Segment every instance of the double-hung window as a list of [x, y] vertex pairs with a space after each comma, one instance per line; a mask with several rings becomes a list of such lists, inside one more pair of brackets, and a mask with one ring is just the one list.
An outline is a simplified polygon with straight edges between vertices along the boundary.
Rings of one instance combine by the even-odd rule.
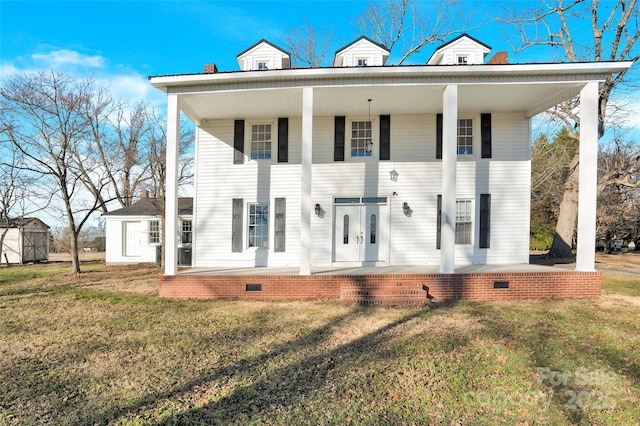
[[157, 221], [149, 221], [148, 238], [149, 244], [159, 244], [160, 242], [160, 232], [159, 221], [155, 220]]
[[251, 203], [247, 205], [249, 209], [248, 220], [248, 235], [249, 239], [248, 246], [250, 247], [263, 248], [269, 248], [269, 207], [268, 203]]
[[183, 220], [181, 224], [181, 240], [182, 244], [191, 244], [192, 242], [192, 221], [190, 220]]
[[457, 154], [464, 154], [468, 155], [473, 154], [473, 119], [458, 119], [457, 142]]
[[272, 128], [271, 124], [255, 124], [251, 126], [251, 159], [271, 159], [272, 132]]
[[372, 121], [351, 121], [351, 157], [368, 157], [372, 156], [372, 149], [373, 145], [372, 134]]
[[472, 210], [472, 204], [471, 200], [456, 200], [456, 213], [455, 236], [455, 244], [468, 245], [472, 243], [472, 219], [473, 215]]

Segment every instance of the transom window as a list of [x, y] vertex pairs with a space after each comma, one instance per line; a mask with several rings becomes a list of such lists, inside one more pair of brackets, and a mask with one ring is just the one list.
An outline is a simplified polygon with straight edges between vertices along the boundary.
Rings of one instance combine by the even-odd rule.
[[190, 220], [183, 220], [181, 224], [181, 240], [182, 244], [191, 244], [192, 242], [192, 221]]
[[251, 159], [271, 159], [271, 124], [257, 124], [252, 126], [251, 131]]
[[250, 203], [248, 206], [249, 210], [248, 221], [248, 225], [249, 247], [268, 248], [269, 244], [268, 238], [269, 236], [269, 205], [266, 203]]
[[150, 221], [149, 223], [149, 227], [148, 240], [150, 244], [159, 244], [160, 242], [160, 232], [159, 221]]
[[458, 119], [457, 144], [457, 154], [473, 154], [473, 119]]
[[351, 157], [368, 157], [372, 156], [372, 148], [373, 144], [372, 139], [372, 125], [371, 121], [353, 121], [351, 127]]
[[472, 222], [472, 206], [471, 200], [456, 200], [456, 214], [455, 237], [455, 244], [467, 245], [471, 244]]

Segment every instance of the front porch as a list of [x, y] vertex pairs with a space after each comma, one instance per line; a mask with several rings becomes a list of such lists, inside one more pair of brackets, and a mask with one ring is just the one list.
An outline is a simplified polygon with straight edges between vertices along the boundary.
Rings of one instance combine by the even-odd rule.
[[231, 298], [261, 300], [332, 299], [348, 303], [394, 305], [418, 305], [433, 301], [456, 300], [470, 300], [481, 301], [515, 299], [550, 299], [570, 297], [599, 297], [601, 293], [601, 272], [582, 272], [563, 268], [538, 265], [522, 264], [518, 265], [474, 265], [455, 267], [455, 274], [440, 274], [438, 265], [397, 266], [381, 267], [348, 267], [312, 268], [310, 275], [299, 275], [299, 268], [195, 268], [182, 270], [175, 276], [161, 276], [159, 290], [160, 297], [195, 299], [227, 299]]

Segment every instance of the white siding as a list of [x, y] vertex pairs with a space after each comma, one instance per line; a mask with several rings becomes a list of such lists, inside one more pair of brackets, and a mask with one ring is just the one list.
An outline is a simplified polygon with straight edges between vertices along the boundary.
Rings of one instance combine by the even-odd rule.
[[458, 65], [458, 56], [467, 56], [467, 65], [479, 64], [483, 64], [484, 62], [485, 53], [488, 53], [488, 49], [485, 47], [466, 37], [463, 37], [458, 40], [444, 47], [438, 54], [442, 56], [438, 63], [440, 65]]
[[362, 39], [341, 51], [337, 58], [337, 66], [350, 67], [354, 67], [358, 65], [357, 62], [358, 59], [367, 59], [367, 66], [380, 66], [384, 65], [384, 55], [388, 53], [381, 48], [364, 39]]
[[[298, 266], [299, 256], [301, 119], [292, 117], [289, 121], [289, 163], [276, 163], [277, 129], [273, 129], [272, 161], [252, 161], [245, 157], [245, 164], [233, 165], [233, 120], [208, 121], [199, 131], [198, 159], [195, 194], [197, 198], [194, 226], [196, 245], [194, 252], [194, 266]], [[346, 121], [345, 162], [334, 162], [334, 117], [314, 117], [312, 188], [311, 200], [322, 207], [323, 215], [311, 217], [311, 264], [327, 266], [333, 263], [334, 216], [334, 197], [382, 196], [388, 198], [389, 224], [389, 263], [393, 265], [437, 264], [441, 258], [436, 243], [437, 195], [441, 193], [441, 161], [435, 159], [435, 114], [391, 116], [391, 161], [378, 161], [378, 119], [374, 119], [374, 158], [349, 159], [349, 116]], [[489, 263], [528, 263], [529, 203], [529, 185], [530, 177], [528, 120], [521, 114], [492, 114], [492, 159], [480, 159], [480, 113], [464, 115], [474, 119], [474, 155], [459, 156], [457, 179], [457, 197], [471, 199], [474, 210], [474, 245], [456, 247], [456, 264]], [[246, 248], [247, 203], [256, 201], [273, 203], [278, 196], [286, 198], [286, 252], [277, 254], [273, 250], [273, 214], [270, 215], [270, 250]], [[244, 220], [244, 251], [240, 253], [231, 253], [231, 231], [232, 201], [235, 197], [245, 201]], [[479, 249], [479, 200], [482, 193], [491, 193], [491, 249]], [[405, 216], [402, 207], [406, 201], [413, 212], [410, 217]], [[390, 175], [392, 169], [398, 173], [397, 181], [392, 181]]]
[[[0, 263], [4, 263], [8, 260], [9, 263], [16, 264], [21, 263], [22, 241], [21, 243], [20, 232], [18, 228], [10, 228], [7, 232], [3, 242], [2, 253], [2, 259], [0, 259]], [[4, 229], [0, 227], [0, 233], [4, 231]]]
[[286, 58], [283, 52], [265, 43], [261, 43], [238, 58], [238, 60], [241, 70], [248, 71], [258, 69], [258, 62], [266, 62], [269, 69], [283, 69], [283, 58]]
[[[152, 220], [159, 220], [158, 218], [145, 216], [105, 216], [105, 232], [106, 246], [105, 259], [106, 263], [144, 263], [156, 261], [156, 247], [158, 244], [149, 243], [149, 222]], [[137, 224], [136, 240], [128, 243], [137, 245], [137, 256], [128, 255], [126, 249], [125, 224], [127, 222]]]

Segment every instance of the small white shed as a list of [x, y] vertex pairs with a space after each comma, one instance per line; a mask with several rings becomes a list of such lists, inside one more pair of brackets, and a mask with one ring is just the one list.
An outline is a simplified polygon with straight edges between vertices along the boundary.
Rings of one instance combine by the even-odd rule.
[[15, 219], [0, 218], [0, 236], [4, 234], [4, 239], [2, 243], [2, 259], [0, 259], [0, 263], [22, 264], [32, 262], [48, 261], [49, 257], [49, 226], [37, 218], [13, 218]]

